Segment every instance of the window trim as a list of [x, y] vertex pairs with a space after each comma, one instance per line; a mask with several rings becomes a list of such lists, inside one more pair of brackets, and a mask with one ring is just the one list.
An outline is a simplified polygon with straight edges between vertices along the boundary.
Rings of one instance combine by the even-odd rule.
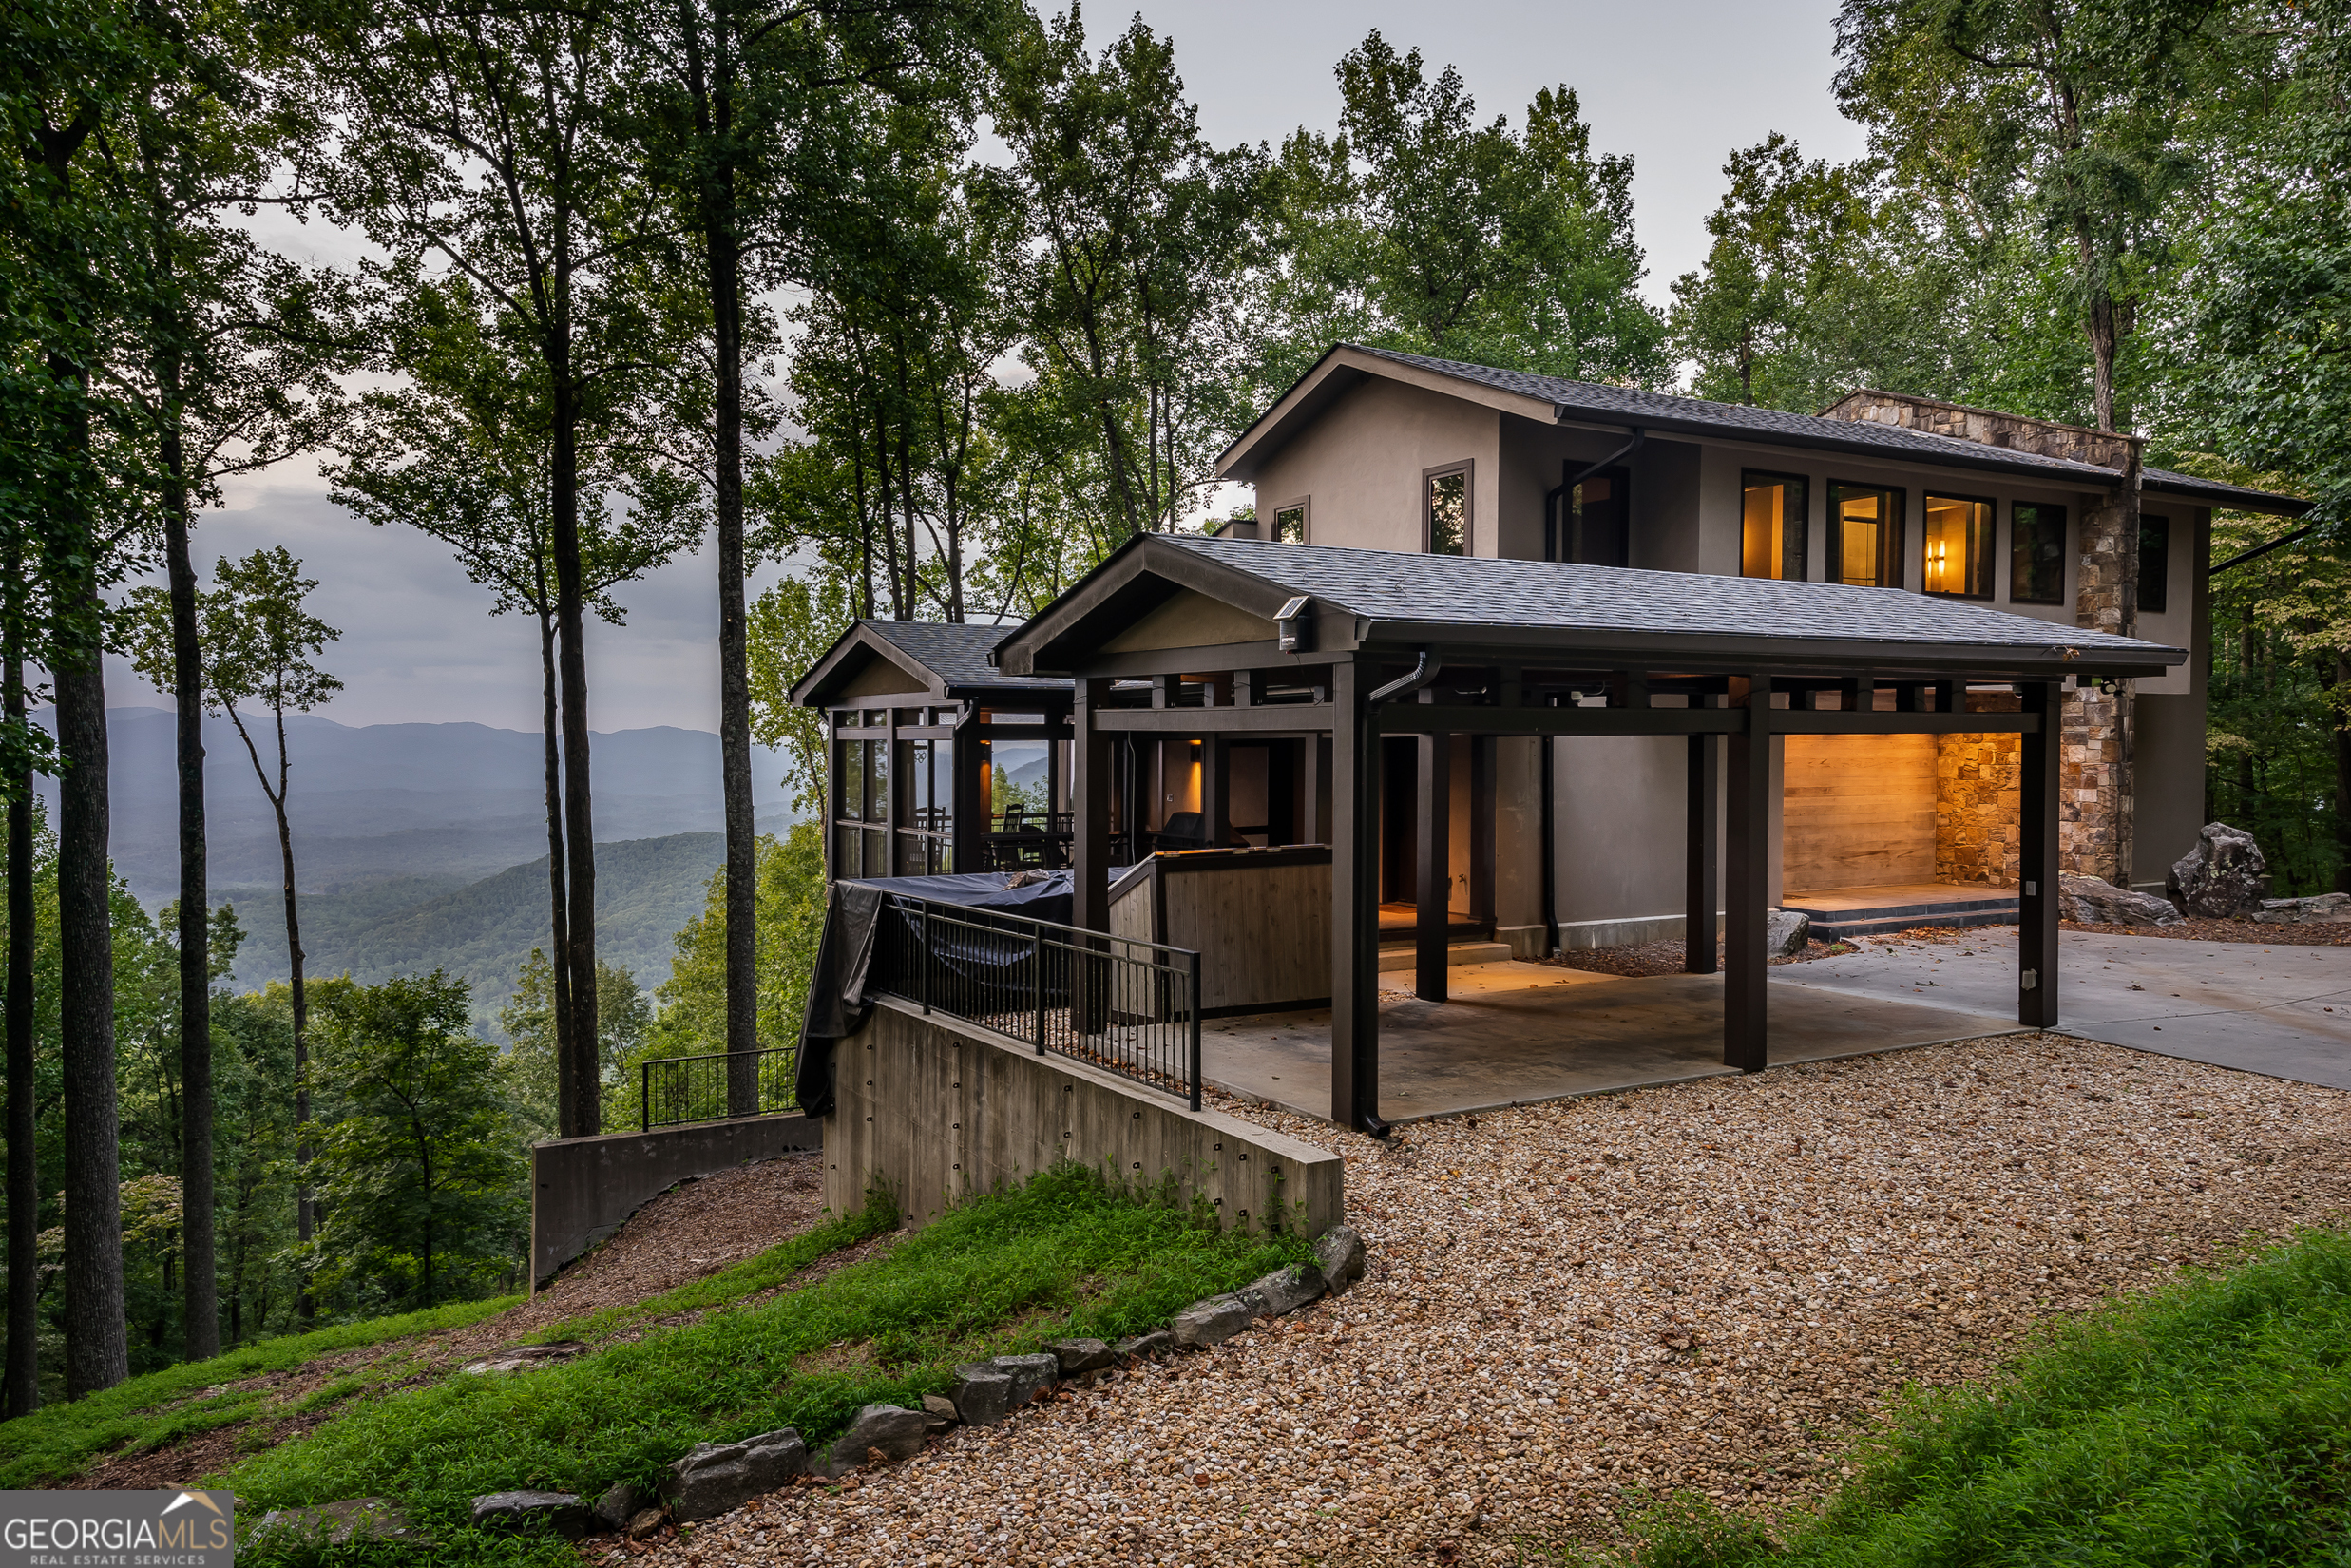
[[[1921, 488], [1920, 592], [1925, 596], [1975, 602], [1992, 602], [1997, 598], [1997, 577], [1999, 535], [1998, 503], [1996, 497], [1940, 492]], [[1932, 504], [1937, 500], [1984, 506], [1990, 508], [1990, 535], [1986, 552], [1994, 559], [1987, 564], [1987, 575], [1995, 584], [1984, 593], [1978, 594], [1929, 589], [1926, 584], [1924, 549], [1928, 542], [1927, 513]]]
[[[1812, 481], [1808, 474], [1756, 468], [1743, 468], [1740, 471], [1740, 575], [1744, 578], [1746, 551], [1744, 497], [1752, 480], [1762, 480], [1800, 486], [1803, 490], [1803, 517], [1797, 521], [1798, 537], [1797, 553], [1803, 574], [1793, 579], [1783, 578], [1767, 580], [1790, 581], [1810, 581], [1811, 560], [1809, 546], [1810, 499]], [[1782, 554], [1785, 562], [1785, 544]]]
[[1837, 492], [1841, 488], [1868, 491], [1891, 497], [1890, 515], [1886, 526], [1890, 534], [1881, 552], [1878, 587], [1904, 588], [1906, 569], [1907, 487], [1843, 480], [1832, 477], [1825, 481], [1824, 494], [1827, 537], [1822, 582], [1832, 584], [1844, 584], [1841, 574], [1843, 520]]
[[1430, 488], [1435, 480], [1457, 473], [1463, 475], [1462, 558], [1474, 557], [1476, 553], [1475, 459], [1469, 458], [1424, 468], [1421, 475], [1418, 500], [1420, 553], [1429, 555], [1438, 553], [1431, 548], [1433, 525], [1430, 504]]
[[[2040, 605], [2062, 605], [2067, 603], [2066, 582], [2072, 534], [2073, 507], [2066, 504], [2012, 499], [2009, 505], [2009, 602]], [[2016, 513], [2019, 507], [2038, 511], [2053, 510], [2059, 514], [2061, 534], [2056, 554], [2058, 584], [2055, 597], [2048, 599], [2029, 598], [2018, 593], [2017, 568], [2018, 560], [2019, 533]]]
[[1278, 504], [1267, 509], [1264, 539], [1270, 542], [1280, 543], [1279, 519], [1282, 512], [1294, 509], [1301, 513], [1300, 537], [1298, 543], [1311, 543], [1311, 521], [1310, 493]]

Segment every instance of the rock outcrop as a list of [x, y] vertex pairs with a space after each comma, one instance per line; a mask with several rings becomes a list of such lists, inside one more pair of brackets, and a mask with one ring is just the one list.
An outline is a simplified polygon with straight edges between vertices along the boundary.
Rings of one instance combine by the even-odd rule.
[[2171, 900], [2186, 915], [2206, 918], [2234, 919], [2251, 916], [2262, 907], [2271, 888], [2265, 859], [2251, 833], [2216, 821], [2201, 828], [2197, 845], [2172, 867], [2166, 887]]
[[2181, 924], [2184, 916], [2169, 900], [2113, 886], [2102, 879], [2067, 874], [2060, 878], [2061, 918], [2086, 924], [2131, 926], [2168, 926]]

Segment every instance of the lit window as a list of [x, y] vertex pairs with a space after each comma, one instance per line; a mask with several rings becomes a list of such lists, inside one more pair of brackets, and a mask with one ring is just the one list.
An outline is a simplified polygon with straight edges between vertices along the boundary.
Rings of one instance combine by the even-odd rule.
[[1308, 519], [1308, 503], [1302, 500], [1276, 508], [1272, 515], [1272, 539], [1277, 542], [1290, 544], [1303, 544], [1307, 542]]
[[1831, 555], [1833, 581], [1849, 585], [1898, 586], [1894, 572], [1901, 558], [1900, 540], [1902, 491], [1895, 489], [1832, 484], [1830, 496]]
[[2170, 521], [2168, 517], [2142, 515], [2140, 533], [2137, 587], [2137, 607], [2141, 612], [2163, 613], [2168, 606], [2169, 550]]
[[2064, 563], [2066, 545], [2066, 510], [2061, 506], [2017, 503], [2012, 507], [2011, 554], [2012, 579], [2010, 597], [2016, 602], [2056, 604], [2064, 602]]
[[1433, 472], [1426, 476], [1426, 553], [1461, 557], [1469, 553], [1470, 528], [1470, 471], [1465, 466], [1440, 472]]
[[1805, 477], [1749, 471], [1743, 474], [1742, 534], [1742, 576], [1802, 581], [1806, 577], [1806, 545], [1808, 485]]
[[1922, 584], [1926, 593], [1987, 599], [1992, 596], [1992, 565], [1995, 507], [1987, 501], [1929, 495], [1924, 499], [1925, 535]]

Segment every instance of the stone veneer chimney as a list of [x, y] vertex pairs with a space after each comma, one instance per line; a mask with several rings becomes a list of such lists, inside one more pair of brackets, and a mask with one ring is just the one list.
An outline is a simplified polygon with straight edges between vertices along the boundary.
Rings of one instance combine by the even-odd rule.
[[[1822, 412], [1822, 417], [1893, 426], [1997, 448], [2093, 465], [2114, 471], [2112, 484], [2081, 493], [2074, 508], [2079, 520], [2074, 610], [2077, 626], [2135, 637], [2142, 438], [1865, 388], [1850, 393]], [[2070, 873], [2103, 877], [2118, 886], [2130, 887], [2133, 847], [2132, 699], [2128, 683], [2067, 692], [2063, 699], [2062, 868]], [[1977, 876], [2007, 886], [2003, 854], [1981, 855], [1974, 844], [1943, 844], [1939, 831], [1938, 869], [1982, 866]], [[1957, 820], [1948, 810], [1939, 812], [1939, 823], [1951, 827]]]

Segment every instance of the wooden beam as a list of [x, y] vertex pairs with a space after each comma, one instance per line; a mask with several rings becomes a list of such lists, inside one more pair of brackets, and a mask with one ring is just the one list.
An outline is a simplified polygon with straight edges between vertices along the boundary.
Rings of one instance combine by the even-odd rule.
[[1333, 707], [1341, 717], [1331, 739], [1332, 954], [1331, 985], [1331, 1120], [1347, 1128], [1367, 1128], [1379, 1104], [1377, 954], [1379, 778], [1377, 738], [1361, 709], [1363, 676], [1351, 660], [1333, 668]]
[[1423, 735], [1418, 741], [1415, 994], [1423, 1000], [1443, 1003], [1447, 997], [1447, 951], [1449, 927], [1451, 736], [1443, 734]]
[[1095, 715], [1098, 728], [1109, 733], [1158, 734], [1167, 735], [1252, 734], [1326, 730], [1332, 725], [1333, 706], [1327, 704], [1288, 703], [1239, 708], [1103, 708]]
[[1464, 733], [1497, 735], [1591, 735], [1595, 736], [1726, 734], [1742, 727], [1737, 714], [1722, 710], [1637, 708], [1521, 707], [1518, 708], [1399, 702], [1381, 708], [1374, 717], [1382, 734]]
[[2040, 728], [2040, 717], [2029, 713], [1986, 713], [1844, 712], [1791, 709], [1775, 711], [1774, 725], [1778, 733], [1824, 735], [1932, 735], [1960, 733], [2030, 734]]
[[2039, 728], [2025, 735], [2021, 743], [2019, 808], [2019, 876], [2018, 1020], [2023, 1025], [2047, 1028], [2059, 1021], [2060, 814], [2061, 691], [2054, 682], [2033, 682], [2025, 687], [2025, 712], [2044, 720]]
[[1724, 1007], [1724, 1063], [1750, 1073], [1768, 1065], [1767, 918], [1770, 836], [1771, 736], [1777, 721], [1793, 716], [1771, 708], [1769, 678], [1752, 677], [1744, 712], [1748, 726], [1729, 737], [1726, 844], [1726, 914]]
[[1713, 736], [1688, 736], [1688, 792], [1686, 832], [1685, 920], [1686, 973], [1713, 974], [1718, 969], [1716, 929], [1719, 902], [1721, 851], [1717, 823], [1722, 786], [1722, 741]]

